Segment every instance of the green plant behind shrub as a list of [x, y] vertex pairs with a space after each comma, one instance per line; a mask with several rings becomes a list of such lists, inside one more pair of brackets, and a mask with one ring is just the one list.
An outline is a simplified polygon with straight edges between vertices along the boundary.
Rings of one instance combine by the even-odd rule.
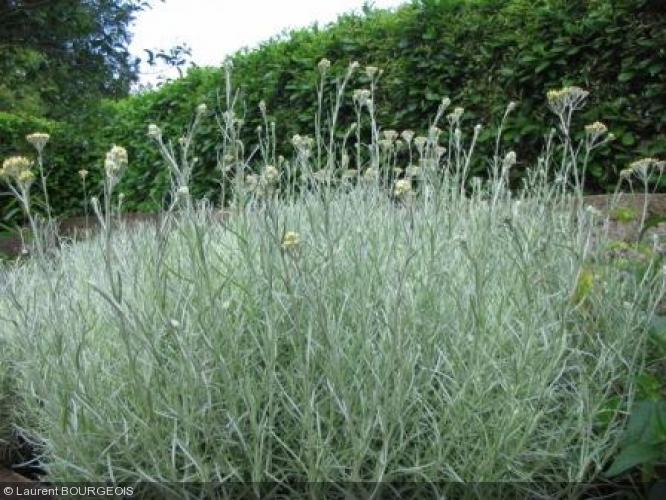
[[[443, 95], [466, 109], [464, 120], [467, 125], [484, 124], [478, 147], [485, 154], [493, 148], [496, 122], [508, 100], [518, 101], [519, 107], [506, 125], [506, 137], [522, 159], [515, 176], [536, 159], [544, 136], [554, 124], [543, 111], [545, 91], [567, 84], [576, 84], [592, 90], [591, 106], [577, 118], [577, 126], [600, 120], [607, 122], [618, 140], [594, 158], [589, 167], [587, 187], [594, 192], [613, 189], [620, 170], [638, 155], [659, 156], [666, 148], [666, 52], [666, 15], [649, 11], [646, 1], [604, 2], [577, 2], [508, 0], [484, 2], [415, 2], [394, 12], [368, 10], [364, 16], [346, 15], [329, 28], [300, 30], [263, 44], [258, 50], [237, 53], [233, 58], [235, 78], [246, 99], [244, 142], [254, 143], [256, 127], [262, 124], [256, 105], [265, 100], [271, 118], [278, 124], [278, 154], [290, 155], [289, 137], [312, 128], [316, 98], [312, 68], [323, 56], [334, 62], [331, 71], [341, 77], [350, 61], [377, 66], [384, 71], [378, 89], [378, 120], [385, 128], [418, 130], [435, 111]], [[159, 160], [145, 150], [142, 138], [134, 132], [152, 122], [164, 123], [167, 129], [180, 130], [190, 117], [184, 111], [203, 101], [213, 107], [219, 88], [223, 87], [223, 72], [216, 69], [198, 69], [183, 80], [118, 104], [113, 122], [103, 133], [110, 141], [125, 144], [139, 168], [127, 187], [131, 205], [141, 209], [140, 193], [150, 192], [160, 198]], [[215, 137], [218, 132], [213, 125], [201, 130], [198, 154], [204, 166], [193, 187], [199, 192], [213, 192], [217, 179], [211, 166], [215, 164]], [[340, 112], [341, 123], [353, 122], [352, 101], [346, 100]], [[361, 75], [352, 82], [353, 87], [368, 87], [369, 80]], [[475, 172], [484, 176], [488, 166], [481, 162], [474, 165]]]
[[[483, 123], [478, 147], [484, 154], [492, 150], [496, 120], [510, 99], [520, 104], [506, 128], [506, 136], [521, 159], [513, 179], [514, 184], [539, 153], [543, 137], [554, 124], [542, 110], [545, 91], [572, 83], [593, 91], [592, 106], [578, 117], [578, 125], [601, 120], [609, 124], [618, 140], [594, 158], [589, 167], [587, 189], [606, 192], [615, 186], [619, 171], [637, 156], [659, 156], [666, 148], [666, 13], [653, 2], [642, 0], [568, 2], [561, 0], [505, 0], [461, 2], [457, 1], [415, 1], [393, 12], [369, 9], [362, 15], [344, 15], [332, 26], [297, 30], [264, 43], [256, 50], [239, 52], [232, 57], [236, 78], [246, 99], [244, 141], [253, 144], [261, 117], [256, 111], [259, 101], [265, 100], [271, 119], [277, 122], [278, 154], [290, 155], [289, 137], [312, 128], [316, 96], [311, 68], [324, 56], [333, 61], [332, 72], [341, 76], [350, 61], [377, 66], [384, 71], [378, 90], [379, 122], [386, 128], [419, 130], [435, 111], [442, 95], [465, 107], [465, 124]], [[223, 84], [223, 70], [204, 68], [190, 71], [189, 75], [160, 89], [101, 106], [69, 138], [72, 150], [63, 153], [53, 184], [55, 213], [80, 210], [71, 200], [80, 199], [81, 185], [74, 172], [83, 167], [91, 171], [91, 187], [101, 194], [101, 166], [97, 160], [116, 142], [127, 147], [134, 168], [122, 187], [128, 210], [152, 211], [161, 205], [168, 189], [158, 155], [145, 145], [142, 131], [151, 122], [160, 122], [166, 131], [177, 133], [189, 122], [189, 110], [203, 101], [213, 108]], [[215, 171], [218, 128], [210, 123], [202, 125], [196, 153], [203, 167], [195, 177], [193, 192], [216, 197], [219, 179]], [[13, 129], [2, 139], [16, 153], [24, 147], [21, 136], [34, 130], [21, 129], [19, 134]], [[340, 123], [353, 122], [353, 106], [348, 98], [340, 110]], [[12, 206], [0, 204], [0, 219], [12, 219]], [[488, 166], [481, 161], [472, 166], [476, 174], [485, 175]], [[358, 77], [351, 84], [359, 88], [368, 86], [368, 78]]]

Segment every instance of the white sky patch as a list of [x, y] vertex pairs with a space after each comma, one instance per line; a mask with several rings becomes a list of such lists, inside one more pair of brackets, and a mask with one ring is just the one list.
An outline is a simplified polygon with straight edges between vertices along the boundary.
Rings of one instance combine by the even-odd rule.
[[[187, 44], [192, 50], [192, 61], [200, 66], [219, 66], [226, 56], [244, 47], [252, 48], [285, 30], [304, 27], [316, 22], [322, 25], [336, 20], [338, 15], [352, 11], [360, 11], [365, 0], [167, 0], [163, 3], [155, 2], [152, 8], [139, 14], [132, 28], [133, 40], [129, 50], [134, 55], [145, 59], [144, 49], [168, 48], [180, 44]], [[160, 76], [177, 77], [177, 71], [162, 66], [142, 68], [141, 84], [156, 83]], [[403, 4], [406, 0], [374, 0], [374, 6], [380, 8], [391, 8]]]

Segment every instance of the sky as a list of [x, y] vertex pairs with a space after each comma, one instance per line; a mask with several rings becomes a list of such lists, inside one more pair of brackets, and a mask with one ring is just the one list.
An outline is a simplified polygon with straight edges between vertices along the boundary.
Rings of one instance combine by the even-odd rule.
[[[365, 0], [167, 0], [163, 3], [155, 1], [152, 8], [139, 14], [132, 28], [133, 40], [130, 49], [133, 55], [145, 58], [144, 49], [166, 49], [179, 44], [187, 44], [192, 50], [191, 60], [198, 65], [219, 65], [226, 56], [244, 47], [253, 47], [286, 29], [305, 27], [317, 22], [321, 25], [335, 20], [339, 14], [351, 11], [360, 11]], [[176, 70], [168, 71], [164, 66], [155, 68], [143, 66], [141, 78], [141, 84], [158, 82], [159, 75], [173, 77], [177, 76]], [[406, 0], [374, 0], [374, 6], [380, 8], [390, 8], [403, 4]]]

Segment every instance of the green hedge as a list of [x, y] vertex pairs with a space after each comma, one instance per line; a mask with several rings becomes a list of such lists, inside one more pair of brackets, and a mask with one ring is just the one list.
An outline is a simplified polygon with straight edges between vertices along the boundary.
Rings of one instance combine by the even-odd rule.
[[[544, 136], [554, 124], [545, 104], [545, 91], [572, 83], [592, 91], [586, 110], [578, 116], [576, 127], [602, 119], [619, 139], [596, 155], [590, 168], [589, 190], [597, 192], [613, 189], [620, 169], [639, 156], [664, 156], [666, 145], [666, 7], [658, 0], [418, 0], [393, 12], [369, 9], [362, 15], [345, 15], [327, 29], [307, 28], [267, 42], [255, 50], [239, 52], [233, 56], [235, 83], [242, 89], [246, 105], [246, 142], [254, 145], [258, 102], [263, 99], [277, 124], [281, 154], [291, 154], [288, 139], [293, 133], [310, 133], [313, 128], [315, 65], [323, 56], [334, 62], [333, 73], [341, 74], [351, 60], [384, 68], [378, 99], [382, 127], [423, 130], [444, 95], [466, 109], [464, 122], [470, 130], [477, 122], [485, 125], [479, 146], [487, 152], [493, 143], [494, 127], [511, 99], [520, 103], [507, 127], [505, 147], [516, 149], [522, 169], [528, 167], [540, 152]], [[114, 142], [128, 147], [132, 169], [122, 185], [130, 209], [151, 210], [162, 200], [168, 183], [161, 161], [144, 133], [149, 122], [158, 123], [175, 140], [190, 120], [195, 106], [202, 101], [214, 107], [223, 82], [221, 69], [201, 68], [158, 90], [104, 105], [83, 134], [91, 145], [74, 162], [87, 168], [100, 163], [106, 149]], [[214, 195], [217, 190], [216, 153], [217, 127], [211, 115], [202, 128], [196, 153], [202, 161], [194, 179], [193, 193]], [[340, 123], [351, 122], [351, 99], [346, 100]], [[351, 88], [366, 87], [367, 81], [360, 71]], [[478, 163], [474, 174], [482, 174], [486, 165]], [[78, 187], [78, 178], [67, 181]]]

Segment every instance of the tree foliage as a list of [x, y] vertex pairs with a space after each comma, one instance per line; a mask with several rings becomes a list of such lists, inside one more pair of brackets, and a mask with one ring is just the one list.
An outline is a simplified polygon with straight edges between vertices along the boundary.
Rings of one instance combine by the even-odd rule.
[[71, 118], [72, 113], [84, 105], [104, 97], [117, 98], [127, 95], [131, 85], [137, 78], [138, 60], [127, 51], [131, 36], [129, 25], [138, 11], [148, 6], [147, 0], [0, 0], [0, 72], [3, 76], [0, 86], [0, 111], [22, 112], [53, 118]]

